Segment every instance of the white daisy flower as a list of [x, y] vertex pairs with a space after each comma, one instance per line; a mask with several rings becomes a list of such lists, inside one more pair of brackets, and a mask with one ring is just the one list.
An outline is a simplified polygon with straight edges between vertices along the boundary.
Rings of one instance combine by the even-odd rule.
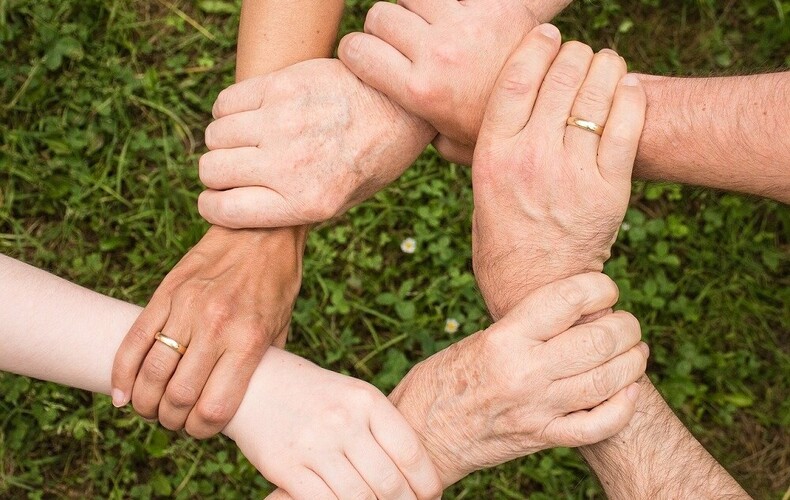
[[448, 333], [452, 334], [457, 332], [459, 328], [460, 324], [459, 323], [456, 319], [452, 318], [448, 318], [446, 321], [444, 329], [445, 332]]
[[400, 247], [403, 252], [407, 254], [411, 254], [415, 253], [416, 249], [416, 240], [410, 237], [403, 240]]

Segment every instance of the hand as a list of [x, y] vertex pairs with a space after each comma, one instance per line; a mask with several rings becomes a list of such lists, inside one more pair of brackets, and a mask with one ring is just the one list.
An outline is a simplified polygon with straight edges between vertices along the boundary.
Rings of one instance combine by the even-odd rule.
[[[173, 430], [184, 428], [195, 438], [206, 438], [222, 430], [236, 411], [252, 373], [270, 344], [284, 345], [292, 308], [300, 286], [305, 229], [231, 231], [220, 227], [212, 227], [203, 238], [176, 266], [164, 280], [119, 347], [112, 371], [113, 401], [118, 407], [132, 401], [136, 411], [146, 418], [158, 418], [162, 425]], [[153, 338], [158, 331], [188, 347], [183, 356]]]
[[398, 409], [418, 433], [437, 467], [445, 487], [475, 470], [492, 466], [551, 447], [592, 444], [612, 436], [625, 427], [633, 415], [639, 386], [633, 383], [644, 373], [648, 352], [647, 346], [641, 342], [639, 322], [627, 312], [615, 312], [585, 325], [572, 326], [583, 316], [612, 306], [617, 301], [617, 287], [607, 276], [593, 273], [576, 276], [547, 285], [533, 292], [502, 319], [484, 331], [467, 338], [422, 362], [410, 371], [390, 396]]
[[338, 51], [340, 59], [363, 81], [382, 92], [405, 109], [431, 123], [440, 133], [434, 144], [443, 156], [453, 161], [470, 164], [488, 98], [504, 63], [526, 34], [541, 21], [548, 21], [568, 4], [570, 0], [408, 0], [397, 5], [386, 2], [376, 3], [367, 14], [364, 33], [351, 33], [341, 41]]
[[[632, 75], [626, 76], [626, 63], [614, 52], [606, 49], [594, 55], [590, 48], [578, 42], [569, 42], [560, 47], [559, 32], [539, 28], [530, 33], [505, 66], [490, 100], [477, 144], [472, 171], [475, 208], [473, 219], [473, 264], [480, 289], [494, 318], [498, 318], [531, 290], [541, 285], [578, 273], [602, 270], [625, 214], [630, 196], [631, 174], [645, 115], [646, 97], [638, 80]], [[603, 136], [565, 124], [570, 115], [605, 125]]]
[[297, 356], [272, 348], [266, 354], [250, 384], [246, 395], [236, 415], [224, 432], [234, 440], [244, 454], [265, 477], [285, 490], [278, 493], [281, 498], [316, 499], [418, 499], [438, 498], [441, 494], [441, 485], [437, 473], [417, 435], [386, 397], [371, 385], [352, 378], [325, 370]]
[[200, 178], [208, 188], [199, 198], [199, 212], [211, 223], [233, 228], [290, 226], [324, 221], [338, 215], [367, 198], [395, 179], [413, 162], [436, 133], [429, 125], [411, 116], [377, 91], [363, 84], [338, 60], [316, 58], [268, 75], [247, 80], [229, 87], [220, 94], [214, 106], [215, 121], [206, 129], [206, 143], [210, 151], [200, 159]]

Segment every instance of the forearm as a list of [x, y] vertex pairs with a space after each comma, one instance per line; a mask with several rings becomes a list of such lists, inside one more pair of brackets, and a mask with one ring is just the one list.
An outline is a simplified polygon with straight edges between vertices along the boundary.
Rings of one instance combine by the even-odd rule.
[[[0, 346], [0, 370], [103, 394], [109, 394], [111, 389], [111, 372], [114, 355], [124, 336], [141, 311], [140, 307], [96, 293], [6, 256], [0, 254]], [[269, 348], [250, 382], [250, 387], [255, 388], [274, 380], [283, 364], [299, 359], [279, 349]], [[238, 419], [248, 420], [256, 405], [265, 403], [246, 396], [237, 414], [228, 426], [228, 432], [239, 427]]]
[[626, 428], [616, 436], [597, 444], [581, 448], [582, 454], [596, 473], [610, 499], [672, 498], [750, 498], [747, 494], [727, 472], [705, 449], [683, 425], [647, 378], [643, 377], [640, 382], [641, 388], [636, 413]]
[[785, 117], [790, 93], [790, 72], [770, 74], [715, 78], [675, 78], [642, 76], [648, 99], [647, 118], [635, 167], [635, 176], [646, 179], [671, 181], [736, 191], [774, 198], [786, 203], [790, 202], [790, 122]]
[[331, 56], [344, 4], [342, 0], [291, 0], [286, 2], [271, 0], [243, 0], [238, 42], [236, 80], [240, 81], [247, 78], [272, 72], [304, 60]]

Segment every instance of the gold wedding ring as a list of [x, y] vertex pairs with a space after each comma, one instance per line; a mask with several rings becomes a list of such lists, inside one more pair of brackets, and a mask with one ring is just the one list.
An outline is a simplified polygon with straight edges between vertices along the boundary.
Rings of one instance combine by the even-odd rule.
[[574, 126], [583, 130], [591, 132], [601, 137], [603, 133], [604, 126], [598, 124], [591, 121], [586, 120], [576, 117], [570, 116], [566, 122], [567, 125]]
[[159, 332], [155, 336], [155, 340], [159, 341], [168, 347], [172, 349], [181, 355], [185, 354], [186, 347], [175, 340]]

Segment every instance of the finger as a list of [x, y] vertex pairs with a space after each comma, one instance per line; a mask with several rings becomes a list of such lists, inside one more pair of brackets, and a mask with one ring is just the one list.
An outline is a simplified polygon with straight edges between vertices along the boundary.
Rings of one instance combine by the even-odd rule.
[[288, 477], [282, 484], [277, 484], [285, 491], [274, 498], [292, 498], [296, 500], [306, 499], [329, 500], [337, 500], [338, 497], [333, 493], [331, 489], [318, 474], [311, 470], [306, 468], [298, 468], [300, 469], [284, 471], [283, 477]]
[[[157, 340], [151, 348], [146, 357], [133, 387], [132, 396], [132, 404], [137, 413], [148, 419], [156, 419], [158, 415], [158, 409], [166, 387], [176, 368], [181, 358], [179, 353]], [[187, 345], [189, 341], [184, 341], [176, 334], [171, 333], [173, 328], [167, 328], [173, 322], [169, 320], [162, 333], [183, 345]]]
[[370, 428], [374, 438], [397, 466], [400, 472], [407, 480], [411, 490], [419, 498], [436, 498], [441, 496], [442, 490], [442, 484], [439, 476], [427, 452], [421, 443], [416, 433], [397, 409], [388, 403], [379, 406], [375, 412], [371, 415]]
[[646, 344], [641, 344], [597, 367], [582, 374], [556, 381], [552, 383], [551, 390], [569, 395], [560, 406], [564, 411], [569, 412], [593, 408], [636, 381], [643, 375], [646, 368], [648, 351]]
[[316, 222], [303, 215], [295, 215], [287, 199], [277, 192], [269, 188], [257, 186], [247, 186], [224, 191], [205, 190], [198, 197], [198, 209], [202, 217], [212, 224], [234, 229], [245, 228], [287, 227]]
[[198, 439], [204, 439], [212, 436], [222, 431], [236, 412], [246, 391], [250, 379], [262, 356], [246, 355], [226, 351], [217, 362], [197, 402], [187, 419], [185, 427], [188, 434]]
[[[573, 105], [571, 116], [593, 122], [603, 127], [606, 123], [618, 83], [625, 74], [627, 70], [625, 62], [616, 52], [605, 48], [594, 56], [588, 73]], [[597, 154], [600, 138], [597, 134], [574, 126], [568, 125], [565, 130], [565, 146], [573, 154], [591, 157]]]
[[204, 139], [206, 146], [209, 150], [222, 149], [226, 149], [249, 146], [255, 147], [259, 146], [260, 136], [259, 131], [261, 124], [257, 110], [251, 111], [244, 111], [221, 117], [209, 124], [205, 131], [205, 135]]
[[370, 499], [375, 500], [376, 496], [358, 472], [345, 457], [339, 458], [320, 457], [320, 465], [310, 466], [322, 479], [339, 499]]
[[412, 69], [412, 64], [409, 59], [392, 46], [375, 36], [364, 33], [351, 33], [343, 37], [338, 47], [338, 56], [345, 65], [361, 80], [368, 85], [378, 90], [409, 111], [414, 112], [410, 107], [410, 100], [408, 96], [408, 84]]
[[246, 111], [251, 111], [260, 108], [263, 104], [267, 87], [270, 77], [267, 75], [247, 79], [228, 87], [220, 92], [212, 108], [212, 114], [215, 120], [225, 116]]
[[432, 144], [446, 161], [468, 166], [472, 165], [472, 161], [474, 153], [474, 146], [466, 145], [451, 140], [443, 135], [438, 135]]
[[452, 13], [459, 5], [457, 0], [398, 0], [398, 4], [419, 16], [429, 23], [432, 23]]
[[201, 181], [207, 187], [214, 190], [222, 190], [250, 186], [269, 186], [271, 177], [277, 173], [270, 162], [267, 154], [263, 149], [255, 147], [241, 147], [228, 149], [219, 149], [211, 151], [202, 155], [199, 161], [199, 176]]
[[197, 338], [192, 342], [179, 363], [174, 374], [167, 385], [159, 406], [158, 415], [160, 423], [166, 428], [172, 430], [179, 430], [184, 428], [188, 416], [197, 402], [206, 383], [220, 356], [219, 352], [208, 344]]
[[544, 77], [558, 54], [561, 40], [560, 30], [550, 24], [544, 24], [537, 27], [528, 33], [523, 42], [510, 57], [503, 68], [491, 94], [481, 127], [479, 142], [483, 140], [493, 140], [513, 137], [523, 129], [529, 120]]
[[646, 99], [644, 89], [636, 75], [629, 74], [622, 78], [615, 93], [612, 106], [598, 151], [598, 166], [602, 177], [612, 184], [630, 185], [631, 175], [645, 119]]
[[373, 491], [378, 499], [415, 499], [407, 481], [392, 460], [372, 436], [364, 437], [360, 436], [357, 440], [346, 449], [345, 453], [350, 462]]
[[428, 25], [421, 17], [399, 5], [382, 1], [373, 5], [367, 13], [364, 26], [364, 32], [375, 36], [391, 46], [409, 59], [413, 61], [425, 39]]
[[530, 131], [539, 131], [543, 135], [556, 133], [560, 142], [564, 136], [567, 119], [570, 115], [577, 94], [588, 72], [593, 56], [592, 49], [583, 43], [573, 41], [564, 43], [556, 58], [553, 62], [540, 89], [530, 121]]
[[537, 347], [540, 358], [554, 360], [547, 368], [547, 375], [555, 380], [584, 373], [626, 352], [640, 342], [641, 330], [639, 322], [633, 315], [624, 311], [618, 311], [602, 317], [590, 323], [575, 326]]
[[150, 302], [138, 317], [122, 341], [115, 356], [111, 375], [112, 397], [113, 403], [117, 408], [128, 404], [131, 399], [134, 385], [142, 364], [155, 341], [154, 337], [164, 326], [170, 313], [170, 295], [160, 292], [154, 294]]
[[511, 310], [508, 314], [486, 330], [491, 334], [509, 337], [514, 335], [527, 337], [534, 340], [545, 341], [565, 331], [573, 325], [582, 317], [612, 306], [617, 302], [619, 292], [615, 283], [603, 273], [585, 273], [554, 282], [537, 289]]
[[635, 412], [635, 406], [640, 390], [639, 384], [634, 383], [619, 392], [610, 399], [589, 411], [580, 411], [555, 419], [547, 428], [545, 433], [554, 437], [553, 442], [557, 446], [574, 447], [592, 444], [608, 439], [618, 433], [629, 423]]

